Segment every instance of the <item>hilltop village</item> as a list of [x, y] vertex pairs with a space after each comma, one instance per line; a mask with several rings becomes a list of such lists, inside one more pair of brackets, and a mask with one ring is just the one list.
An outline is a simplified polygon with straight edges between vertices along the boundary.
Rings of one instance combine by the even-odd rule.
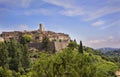
[[38, 30], [28, 31], [24, 30], [26, 31], [20, 31], [6, 32], [2, 32], [0, 36], [0, 41], [9, 41], [10, 39], [14, 39], [19, 42], [23, 35], [27, 34], [31, 35], [33, 40], [27, 45], [31, 48], [34, 48], [40, 50], [41, 50], [41, 46], [42, 44], [41, 43], [44, 37], [48, 37], [51, 43], [50, 48], [51, 49], [55, 49], [56, 51], [60, 51], [61, 49], [66, 48], [71, 39], [70, 38], [68, 34], [60, 33], [56, 33], [52, 31], [45, 31], [43, 24], [39, 24], [39, 29]]
[[[106, 56], [102, 53], [92, 48], [87, 47], [82, 45], [82, 41], [81, 40], [79, 45], [74, 41], [72, 41], [68, 34], [52, 32], [53, 31], [48, 31], [44, 30], [44, 27], [41, 23], [38, 30], [30, 31], [20, 31], [6, 32], [2, 32], [0, 35], [0, 77], [46, 77], [70, 77], [68, 76], [75, 77], [119, 77], [120, 73], [119, 69], [120, 61], [119, 55], [114, 57], [112, 54], [112, 57], [111, 57], [107, 55]], [[28, 37], [24, 37], [26, 36], [30, 36], [30, 41], [28, 41]]]

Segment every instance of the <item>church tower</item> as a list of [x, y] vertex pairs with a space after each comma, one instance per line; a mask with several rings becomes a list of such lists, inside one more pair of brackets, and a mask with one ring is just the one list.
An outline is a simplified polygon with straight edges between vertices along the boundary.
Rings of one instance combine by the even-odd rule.
[[40, 32], [43, 32], [44, 30], [43, 24], [39, 24], [39, 28]]

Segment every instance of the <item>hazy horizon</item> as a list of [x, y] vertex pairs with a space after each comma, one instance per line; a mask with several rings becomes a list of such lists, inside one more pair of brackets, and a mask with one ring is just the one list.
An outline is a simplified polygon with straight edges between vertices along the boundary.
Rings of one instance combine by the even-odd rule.
[[41, 23], [45, 26], [45, 30], [48, 30], [56, 32], [61, 32], [67, 34], [69, 34], [72, 39], [76, 39], [79, 43], [79, 40], [82, 40], [84, 45], [89, 46], [95, 48], [111, 47], [114, 48], [120, 48], [120, 4], [120, 0], [91, 0], [93, 1], [87, 0], [17, 0], [13, 1], [7, 0], [0, 0], [0, 33], [3, 31], [15, 31], [32, 30], [36, 30], [39, 28], [39, 24]]

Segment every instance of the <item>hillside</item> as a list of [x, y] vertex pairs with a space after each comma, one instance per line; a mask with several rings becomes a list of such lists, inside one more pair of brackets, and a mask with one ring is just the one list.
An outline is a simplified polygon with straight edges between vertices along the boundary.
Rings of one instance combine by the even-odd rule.
[[[21, 44], [15, 41], [16, 40], [12, 40], [5, 43], [3, 42], [0, 43], [0, 77], [97, 77], [115, 77], [115, 73], [114, 72], [119, 69], [117, 64], [116, 63], [116, 62], [109, 61], [105, 59], [101, 56], [100, 52], [88, 47], [83, 47], [81, 41], [80, 45], [77, 45], [77, 43], [73, 41], [69, 43], [68, 47], [64, 49], [59, 52], [50, 53], [45, 51], [39, 51], [29, 52], [28, 49], [27, 44]], [[35, 60], [32, 60], [33, 59]]]
[[105, 53], [106, 55], [111, 56], [117, 56], [115, 57], [120, 56], [120, 49], [116, 50], [112, 51], [114, 52], [109, 51]]
[[96, 49], [102, 52], [103, 53], [110, 52], [108, 51], [112, 52], [119, 49], [120, 48], [112, 48], [108, 47], [106, 48], [102, 48]]
[[[107, 60], [108, 61], [114, 62], [117, 63], [117, 64], [120, 68], [120, 49], [118, 48], [108, 48], [106, 51], [104, 48], [104, 51], [99, 51], [102, 53], [100, 54], [99, 54], [102, 58]], [[103, 49], [102, 48], [102, 50], [103, 50]], [[110, 51], [107, 51], [108, 50]]]

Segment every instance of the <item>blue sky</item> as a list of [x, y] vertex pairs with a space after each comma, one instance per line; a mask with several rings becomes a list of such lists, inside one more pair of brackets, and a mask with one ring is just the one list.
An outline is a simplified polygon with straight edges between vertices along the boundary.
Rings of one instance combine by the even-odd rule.
[[77, 39], [77, 41], [82, 40], [84, 45], [89, 46], [95, 48], [107, 47], [111, 47], [120, 48], [120, 0], [13, 0], [15, 1], [7, 0], [0, 0], [0, 32], [4, 31], [23, 30], [34, 30], [38, 29], [38, 27], [39, 23], [43, 23], [45, 25], [45, 29], [47, 30], [51, 30], [56, 32], [60, 32], [69, 34], [72, 39]]

